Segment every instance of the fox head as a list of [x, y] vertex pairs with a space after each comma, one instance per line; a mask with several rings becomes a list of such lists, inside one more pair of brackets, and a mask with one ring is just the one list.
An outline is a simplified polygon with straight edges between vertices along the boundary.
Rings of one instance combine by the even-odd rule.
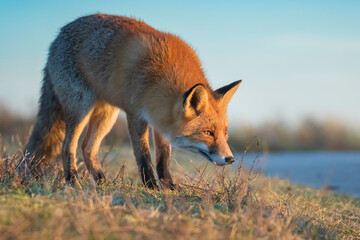
[[224, 165], [234, 163], [233, 155], [227, 143], [228, 137], [228, 120], [226, 114], [228, 104], [241, 82], [240, 80], [223, 87], [215, 91], [207, 88], [202, 84], [196, 84], [185, 93], [179, 101], [174, 110], [178, 120], [175, 124], [176, 133], [173, 133], [172, 143], [175, 147], [179, 147], [201, 155], [216, 165]]

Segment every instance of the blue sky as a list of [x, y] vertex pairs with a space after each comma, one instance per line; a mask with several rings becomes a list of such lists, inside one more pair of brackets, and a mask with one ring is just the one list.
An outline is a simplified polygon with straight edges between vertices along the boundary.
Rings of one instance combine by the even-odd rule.
[[320, 119], [333, 118], [355, 125], [360, 122], [360, 1], [225, 1], [137, 1], [63, 1], [27, 1], [1, 0], [0, 5], [0, 101], [12, 109], [25, 115], [36, 114], [37, 103], [41, 80], [41, 71], [45, 63], [48, 47], [62, 26], [80, 16], [100, 12], [138, 17], [158, 29], [177, 34], [195, 48], [201, 60], [210, 84], [216, 88], [236, 80], [243, 79], [243, 83], [231, 102], [229, 109], [229, 117], [232, 121], [239, 120], [252, 123], [258, 123], [279, 118], [294, 124], [305, 117], [312, 116]]

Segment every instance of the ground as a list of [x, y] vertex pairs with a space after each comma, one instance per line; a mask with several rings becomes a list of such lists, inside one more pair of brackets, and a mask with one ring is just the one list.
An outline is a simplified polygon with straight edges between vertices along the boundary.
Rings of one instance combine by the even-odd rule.
[[178, 187], [176, 190], [148, 190], [141, 185], [137, 174], [134, 158], [129, 147], [107, 149], [103, 146], [101, 156], [108, 182], [97, 186], [93, 182], [79, 157], [79, 176], [82, 188], [75, 188], [66, 185], [62, 176], [61, 168], [47, 169], [36, 179], [22, 181], [16, 176], [14, 166], [18, 154], [9, 154], [4, 147], [1, 153], [0, 168], [0, 239], [217, 239], [360, 239], [360, 199], [335, 194], [324, 189], [317, 190], [302, 186], [293, 185], [284, 180], [267, 178], [256, 171], [234, 166], [216, 167], [194, 156], [175, 152], [172, 162], [172, 171]]

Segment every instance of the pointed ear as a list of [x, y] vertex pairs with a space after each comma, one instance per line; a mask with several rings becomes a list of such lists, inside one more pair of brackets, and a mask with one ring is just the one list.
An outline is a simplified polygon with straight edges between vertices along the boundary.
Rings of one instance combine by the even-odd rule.
[[231, 99], [233, 95], [236, 91], [242, 81], [243, 80], [238, 80], [240, 81], [236, 81], [230, 84], [216, 90], [215, 92], [218, 97], [218, 98], [224, 105], [228, 105], [228, 104]]
[[194, 115], [194, 114], [198, 115], [206, 108], [208, 101], [208, 95], [204, 85], [202, 84], [196, 84], [185, 93], [183, 99], [183, 110], [185, 117], [190, 117]]

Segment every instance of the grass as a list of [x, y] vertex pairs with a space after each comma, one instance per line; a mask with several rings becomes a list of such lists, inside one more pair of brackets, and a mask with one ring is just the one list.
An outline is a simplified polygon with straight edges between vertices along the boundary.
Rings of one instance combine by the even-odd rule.
[[[360, 199], [335, 194], [326, 190], [317, 190], [302, 186], [293, 185], [284, 180], [267, 178], [250, 169], [231, 167], [220, 168], [207, 164], [205, 160], [188, 161], [195, 157], [176, 152], [172, 164], [174, 178], [180, 189], [174, 191], [166, 190], [155, 191], [144, 188], [140, 183], [130, 148], [112, 149], [102, 148], [104, 166], [108, 180], [106, 184], [96, 186], [81, 162], [79, 166], [79, 173], [82, 189], [76, 189], [65, 185], [60, 167], [45, 171], [39, 178], [23, 182], [17, 177], [15, 169], [16, 154], [8, 154], [5, 147], [2, 147], [0, 165], [0, 239], [217, 239], [360, 239]], [[15, 142], [7, 145], [15, 149]]]

